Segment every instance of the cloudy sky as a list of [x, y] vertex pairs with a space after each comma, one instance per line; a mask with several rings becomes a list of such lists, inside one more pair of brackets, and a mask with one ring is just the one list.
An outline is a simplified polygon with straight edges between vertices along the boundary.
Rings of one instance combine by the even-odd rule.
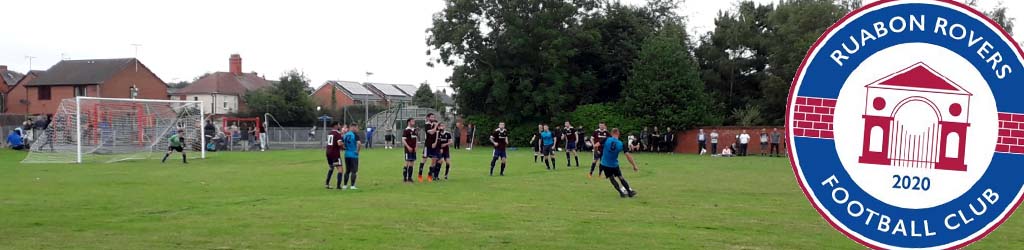
[[[443, 8], [442, 0], [241, 1], [215, 1], [181, 0], [177, 1], [49, 0], [3, 0], [3, 16], [7, 29], [0, 41], [0, 65], [8, 65], [13, 70], [24, 72], [29, 69], [29, 56], [34, 57], [31, 68], [45, 70], [63, 58], [84, 59], [134, 57], [138, 43], [138, 57], [167, 83], [188, 80], [207, 72], [228, 71], [228, 56], [234, 52], [242, 55], [244, 72], [254, 71], [275, 79], [288, 69], [297, 69], [306, 73], [316, 87], [329, 79], [416, 84], [426, 81], [436, 88], [445, 87], [444, 79], [452, 72], [447, 67], [426, 67], [425, 31], [431, 24], [431, 16]], [[688, 17], [690, 32], [703, 34], [714, 27], [713, 18], [719, 10], [734, 8], [734, 1], [704, 0], [690, 0], [683, 3], [677, 12]], [[1011, 13], [1024, 13], [1024, 1], [1007, 1]], [[983, 8], [997, 4], [995, 0], [981, 0]], [[1024, 15], [1019, 15], [1016, 27], [1024, 28]], [[624, 0], [628, 3], [643, 3], [643, 0]], [[374, 72], [368, 78], [364, 72]]]

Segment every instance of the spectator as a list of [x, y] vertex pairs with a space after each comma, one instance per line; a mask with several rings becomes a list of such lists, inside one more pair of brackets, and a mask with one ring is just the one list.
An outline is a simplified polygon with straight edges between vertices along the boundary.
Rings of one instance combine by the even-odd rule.
[[475, 132], [476, 128], [474, 124], [470, 123], [468, 126], [467, 135], [467, 142], [468, 144], [466, 148], [467, 150], [471, 150], [475, 142], [474, 140], [475, 136]]
[[457, 126], [453, 126], [453, 130], [454, 144], [455, 149], [460, 149], [461, 147], [461, 126], [455, 125]]
[[645, 151], [649, 150], [650, 146], [649, 143], [650, 133], [648, 129], [649, 128], [645, 126], [642, 131], [640, 135], [641, 147], [641, 151]]
[[248, 137], [246, 141], [246, 145], [244, 146], [246, 151], [251, 150], [252, 150], [252, 147], [256, 145], [255, 141], [257, 137], [256, 134], [256, 130], [254, 126], [250, 126], [247, 135]]
[[653, 132], [650, 134], [648, 143], [650, 148], [649, 147], [648, 151], [655, 152], [659, 151], [660, 147], [659, 148], [660, 144], [659, 140], [661, 139], [661, 135], [659, 130], [657, 126], [653, 127]]
[[230, 140], [229, 144], [233, 151], [233, 147], [237, 144], [241, 144], [240, 143], [242, 136], [241, 132], [238, 127], [237, 124], [233, 124], [235, 125], [232, 125], [229, 132], [230, 134]]
[[698, 148], [698, 153], [700, 153], [704, 151], [706, 147], [706, 140], [707, 138], [703, 129], [699, 129], [697, 136], [697, 140], [699, 149]]
[[384, 138], [385, 138], [385, 149], [393, 149], [395, 144], [395, 139], [393, 129], [389, 127], [386, 131]]
[[711, 145], [711, 150], [712, 154], [718, 153], [717, 148], [719, 141], [719, 134], [716, 129], [713, 129], [709, 136], [710, 137]]
[[316, 129], [317, 127], [315, 125], [309, 130], [308, 135], [307, 141], [311, 141], [315, 139], [316, 133]]
[[731, 145], [724, 148], [721, 153], [720, 156], [725, 157], [731, 157], [735, 155], [734, 151], [735, 151], [734, 147], [735, 143]]
[[760, 134], [759, 133], [760, 151], [760, 155], [763, 156], [767, 156], [768, 144], [769, 140], [768, 135], [766, 129], [762, 128]]
[[217, 129], [215, 125], [213, 124], [211, 120], [207, 120], [203, 130], [205, 139], [208, 142], [212, 141], [212, 140], [217, 133]]
[[14, 150], [21, 150], [25, 149], [24, 145], [24, 141], [22, 136], [21, 133], [22, 130], [19, 128], [14, 129], [16, 130], [11, 131], [7, 138], [7, 142], [10, 148]]
[[260, 151], [264, 151], [269, 148], [267, 134], [267, 121], [265, 121], [261, 123], [257, 125], [257, 126], [259, 133], [257, 139], [258, 137], [260, 147]]
[[675, 135], [674, 132], [671, 127], [668, 127], [665, 134], [663, 136], [663, 148], [662, 148], [664, 152], [672, 153], [674, 150], [675, 142], [674, 144], [675, 139]]
[[779, 146], [781, 139], [781, 134], [778, 130], [777, 128], [773, 128], [773, 132], [772, 132], [770, 141], [771, 145], [770, 152], [776, 156], [782, 156], [779, 152]]
[[736, 155], [741, 156], [747, 156], [748, 145], [750, 140], [750, 136], [747, 132], [746, 130], [742, 130], [741, 134], [738, 135], [739, 147], [738, 154]]
[[633, 152], [638, 151], [640, 147], [639, 142], [635, 134], [630, 134], [628, 137], [628, 145], [631, 152]]

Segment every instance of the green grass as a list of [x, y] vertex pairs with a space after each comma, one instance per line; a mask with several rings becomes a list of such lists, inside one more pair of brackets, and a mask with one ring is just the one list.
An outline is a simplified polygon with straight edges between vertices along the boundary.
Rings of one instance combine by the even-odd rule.
[[[25, 153], [2, 150], [0, 159], [0, 248], [15, 249], [490, 249], [863, 249], [830, 227], [810, 206], [795, 182], [786, 158], [715, 158], [687, 155], [637, 154], [642, 172], [625, 174], [640, 196], [632, 199], [620, 199], [605, 179], [586, 179], [589, 155], [584, 156], [584, 169], [565, 169], [562, 164], [556, 172], [545, 171], [543, 165], [533, 163], [529, 152], [511, 151], [510, 168], [506, 177], [487, 177], [490, 150], [456, 151], [451, 181], [439, 183], [401, 184], [401, 153], [397, 150], [364, 150], [358, 191], [325, 190], [322, 185], [326, 170], [321, 150], [251, 153], [211, 153], [208, 159], [182, 165], [177, 161], [161, 164], [156, 160], [100, 164], [18, 164]], [[1021, 247], [1024, 222], [1013, 216], [999, 230], [971, 248], [982, 249], [1011, 249]]]

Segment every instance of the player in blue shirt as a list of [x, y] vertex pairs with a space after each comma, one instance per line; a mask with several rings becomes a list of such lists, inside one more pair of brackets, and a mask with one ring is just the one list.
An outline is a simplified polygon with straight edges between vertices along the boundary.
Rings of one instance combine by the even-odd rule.
[[541, 153], [545, 163], [547, 170], [554, 170], [556, 165], [555, 164], [555, 158], [553, 152], [554, 145], [556, 144], [557, 140], [553, 134], [550, 130], [548, 124], [543, 124], [542, 130], [540, 134], [542, 144], [541, 147]]
[[[623, 177], [619, 167], [618, 154], [620, 151], [624, 154], [635, 172], [639, 170], [632, 156], [627, 147], [619, 139], [620, 133], [617, 128], [613, 128], [610, 134], [612, 136], [605, 140], [603, 147], [602, 157], [600, 162], [602, 170], [613, 186], [620, 195], [620, 197], [633, 197], [637, 194], [629, 185]], [[622, 187], [615, 181], [617, 176], [622, 185]]]
[[[358, 158], [362, 145], [358, 136], [357, 135], [359, 127], [356, 123], [349, 124], [349, 131], [343, 135], [342, 139], [345, 146], [345, 165], [346, 165], [342, 189], [350, 189], [354, 190], [358, 189], [356, 186], [356, 181], [359, 162]], [[351, 180], [351, 186], [349, 186], [349, 180]]]

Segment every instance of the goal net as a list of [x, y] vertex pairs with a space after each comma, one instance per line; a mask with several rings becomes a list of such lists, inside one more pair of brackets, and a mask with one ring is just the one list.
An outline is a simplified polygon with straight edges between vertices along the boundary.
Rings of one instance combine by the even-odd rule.
[[187, 101], [77, 97], [62, 100], [47, 129], [39, 134], [36, 140], [31, 143], [30, 152], [22, 163], [71, 163], [94, 162], [112, 162], [135, 159], [147, 159], [155, 154], [160, 155], [167, 150], [169, 143], [168, 138], [179, 129], [183, 130], [185, 142], [183, 146], [189, 158], [205, 157], [205, 141], [202, 128], [203, 123], [202, 102], [196, 101]]

